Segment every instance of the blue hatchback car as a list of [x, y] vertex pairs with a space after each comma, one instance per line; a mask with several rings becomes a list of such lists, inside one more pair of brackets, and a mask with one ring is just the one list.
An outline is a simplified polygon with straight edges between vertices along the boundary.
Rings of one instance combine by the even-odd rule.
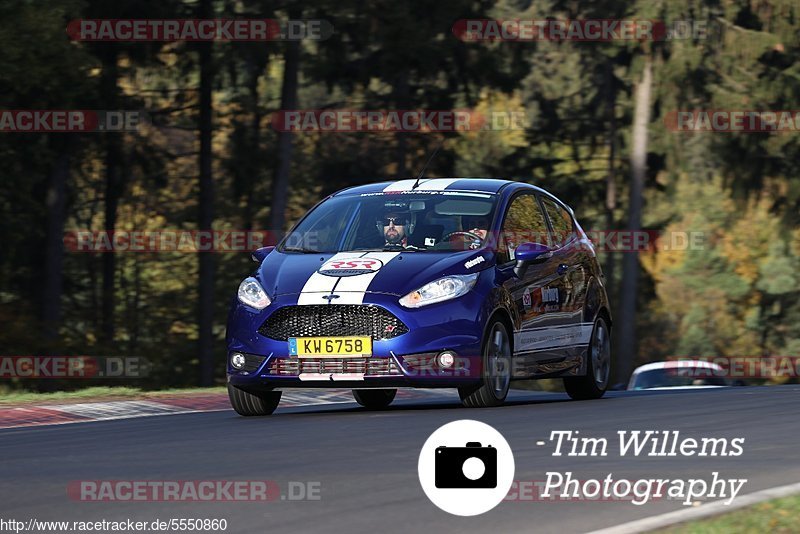
[[241, 283], [229, 315], [227, 333], [227, 375], [230, 403], [241, 416], [272, 414], [284, 388], [352, 388], [356, 402], [368, 408], [384, 408], [393, 401], [398, 387], [457, 388], [464, 405], [471, 407], [497, 406], [505, 401], [512, 379], [563, 378], [567, 393], [576, 400], [602, 397], [609, 381], [612, 321], [602, 275], [593, 246], [567, 206], [543, 189], [524, 183], [492, 179], [437, 178], [372, 184], [349, 188], [327, 197], [307, 213], [277, 246], [259, 249], [252, 255], [260, 267]]

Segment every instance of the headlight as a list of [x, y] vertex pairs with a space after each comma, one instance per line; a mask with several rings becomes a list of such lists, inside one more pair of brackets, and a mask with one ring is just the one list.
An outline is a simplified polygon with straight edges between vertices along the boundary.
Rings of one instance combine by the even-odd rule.
[[230, 358], [231, 364], [235, 369], [240, 370], [245, 366], [246, 362], [246, 357], [241, 353], [235, 352], [232, 353]]
[[398, 302], [403, 306], [409, 308], [416, 308], [443, 301], [459, 297], [468, 292], [475, 285], [479, 272], [467, 275], [455, 275], [444, 277], [435, 281], [431, 282], [401, 298]]
[[248, 277], [241, 282], [238, 291], [238, 298], [240, 302], [253, 308], [260, 310], [270, 305], [271, 301], [264, 290], [256, 279], [252, 277]]

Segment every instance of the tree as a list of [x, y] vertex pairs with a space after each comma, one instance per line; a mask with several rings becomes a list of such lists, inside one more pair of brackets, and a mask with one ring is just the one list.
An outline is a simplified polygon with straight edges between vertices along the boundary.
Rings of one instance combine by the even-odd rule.
[[[215, 73], [212, 42], [198, 43], [200, 77], [199, 98], [199, 113], [198, 132], [200, 149], [199, 156], [199, 184], [198, 229], [202, 231], [212, 230], [214, 218], [214, 184], [212, 172], [213, 98], [212, 93]], [[214, 379], [213, 331], [214, 317], [214, 296], [215, 262], [213, 252], [200, 252], [198, 256], [199, 267], [198, 284], [199, 289], [198, 308], [198, 336], [200, 372], [200, 386], [210, 386]], [[214, 12], [212, 0], [200, 0], [198, 7], [198, 18], [213, 19]]]
[[[293, 150], [293, 132], [278, 132], [278, 142], [277, 163], [271, 188], [271, 204], [269, 222], [269, 231], [274, 232], [277, 238], [281, 236], [286, 223], [285, 216]], [[298, 78], [300, 58], [300, 41], [294, 40], [285, 43], [283, 80], [281, 92], [281, 110], [290, 110], [298, 108]], [[297, 8], [293, 7], [289, 9], [290, 19], [299, 19], [303, 12]]]
[[[652, 61], [649, 57], [645, 57], [641, 78], [635, 89], [634, 123], [632, 130], [631, 172], [628, 231], [634, 233], [642, 229], [642, 211], [644, 183], [647, 170], [648, 130], [650, 122], [651, 99], [653, 82]], [[620, 309], [617, 341], [618, 379], [623, 380], [630, 376], [637, 349], [636, 327], [639, 272], [639, 258], [636, 253], [630, 252], [624, 255], [620, 297]]]

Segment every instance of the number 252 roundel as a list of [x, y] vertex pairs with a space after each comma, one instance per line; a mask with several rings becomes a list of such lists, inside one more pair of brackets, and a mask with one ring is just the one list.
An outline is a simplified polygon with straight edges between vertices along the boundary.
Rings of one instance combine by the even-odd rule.
[[320, 274], [339, 277], [354, 276], [376, 272], [383, 266], [383, 262], [379, 259], [363, 257], [365, 258], [358, 258], [339, 260], [331, 260], [322, 265], [319, 271]]

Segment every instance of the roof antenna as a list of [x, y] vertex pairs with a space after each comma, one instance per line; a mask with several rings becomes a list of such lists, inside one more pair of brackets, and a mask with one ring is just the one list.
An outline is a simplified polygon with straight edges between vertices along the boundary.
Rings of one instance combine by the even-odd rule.
[[443, 137], [439, 144], [428, 159], [417, 177], [415, 183], [410, 190], [416, 189], [420, 185], [420, 181], [423, 177], [428, 167], [432, 160], [437, 154], [443, 145], [445, 140]]

